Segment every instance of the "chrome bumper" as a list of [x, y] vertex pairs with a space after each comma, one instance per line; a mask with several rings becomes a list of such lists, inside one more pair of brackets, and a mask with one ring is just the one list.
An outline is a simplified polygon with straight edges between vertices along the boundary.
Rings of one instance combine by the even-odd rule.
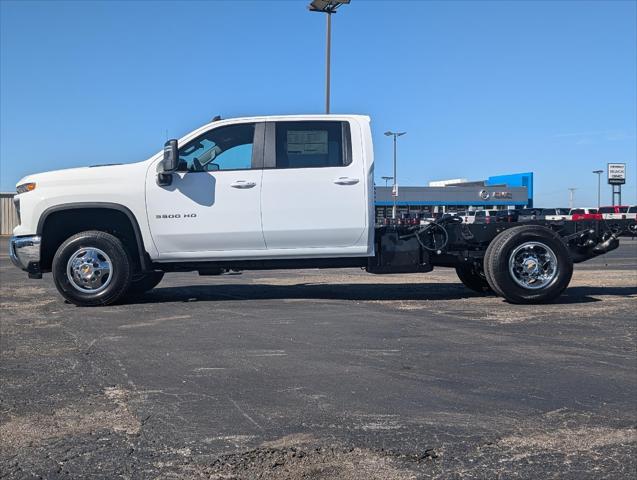
[[28, 272], [30, 278], [41, 278], [40, 263], [40, 258], [41, 236], [28, 236], [18, 237], [12, 236], [9, 242], [9, 255], [12, 262], [16, 267]]

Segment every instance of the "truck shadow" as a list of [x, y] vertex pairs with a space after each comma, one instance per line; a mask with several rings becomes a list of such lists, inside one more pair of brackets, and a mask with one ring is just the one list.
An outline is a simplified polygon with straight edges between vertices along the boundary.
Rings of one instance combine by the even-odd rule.
[[[300, 299], [313, 300], [389, 301], [411, 300], [422, 301], [435, 301], [456, 300], [468, 298], [494, 298], [476, 293], [457, 283], [420, 284], [408, 283], [399, 284], [307, 284], [286, 285], [254, 284], [201, 285], [177, 287], [159, 287], [143, 295], [129, 298], [125, 303], [132, 304], [199, 301], [276, 300]], [[586, 303], [604, 301], [593, 296], [627, 296], [637, 294], [637, 287], [572, 287], [553, 303], [560, 304]]]

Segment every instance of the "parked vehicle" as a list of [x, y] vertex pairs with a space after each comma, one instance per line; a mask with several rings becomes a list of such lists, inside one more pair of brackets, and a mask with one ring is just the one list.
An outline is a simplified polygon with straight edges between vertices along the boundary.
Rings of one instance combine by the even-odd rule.
[[602, 220], [602, 215], [598, 212], [597, 208], [575, 208], [568, 211], [572, 221], [591, 220]]
[[630, 225], [625, 221], [611, 231], [604, 222], [568, 222], [555, 232], [548, 222], [525, 225], [491, 222], [495, 210], [475, 212], [484, 224], [463, 224], [456, 215], [425, 224], [375, 225], [373, 180], [374, 158], [369, 117], [354, 115], [297, 115], [216, 120], [178, 139], [168, 140], [162, 151], [139, 163], [79, 168], [29, 175], [18, 182], [15, 200], [21, 219], [10, 241], [10, 259], [33, 279], [51, 271], [56, 288], [66, 300], [80, 306], [107, 305], [154, 288], [167, 272], [198, 271], [200, 275], [217, 275], [229, 271], [257, 269], [360, 267], [373, 274], [427, 272], [437, 267], [454, 267], [461, 281], [474, 291], [495, 293], [514, 303], [540, 303], [553, 300], [568, 287], [574, 264], [615, 249], [619, 243], [617, 236]]
[[496, 222], [496, 216], [497, 210], [477, 210], [474, 219], [474, 223], [479, 224], [488, 224]]
[[475, 219], [476, 212], [475, 210], [471, 210], [469, 211], [462, 211], [457, 213], [457, 215], [461, 218], [462, 218], [463, 223], [474, 223]]
[[527, 208], [523, 209], [520, 209], [518, 215], [518, 222], [523, 222], [536, 220], [540, 219], [541, 215], [542, 209], [536, 208]]
[[519, 214], [517, 210], [509, 209], [504, 210], [498, 210], [496, 213], [496, 222], [505, 222], [509, 223], [518, 221]]
[[629, 207], [627, 206], [604, 206], [599, 208], [599, 213], [602, 214], [603, 219], [608, 220], [627, 219], [627, 215]]
[[569, 209], [567, 208], [544, 208], [540, 214], [542, 219], [550, 221], [570, 220]]
[[627, 219], [636, 220], [637, 220], [637, 206], [634, 205], [629, 207], [627, 212], [626, 217]]

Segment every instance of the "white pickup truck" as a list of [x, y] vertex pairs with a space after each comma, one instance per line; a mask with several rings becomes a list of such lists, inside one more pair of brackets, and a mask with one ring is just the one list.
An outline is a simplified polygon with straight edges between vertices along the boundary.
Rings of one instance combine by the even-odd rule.
[[617, 247], [617, 234], [629, 227], [620, 221], [615, 229], [599, 222], [570, 222], [554, 227], [542, 222], [520, 226], [513, 224], [465, 225], [453, 217], [421, 225], [374, 225], [374, 159], [369, 117], [357, 115], [303, 115], [218, 119], [164, 146], [164, 150], [139, 163], [85, 167], [30, 175], [19, 181], [15, 201], [21, 222], [10, 241], [10, 257], [34, 279], [49, 271], [62, 297], [79, 306], [107, 305], [154, 288], [168, 271], [198, 271], [202, 276], [249, 269], [362, 267], [371, 273], [428, 272], [436, 266], [454, 267], [463, 283], [479, 292], [491, 292], [517, 303], [547, 302], [559, 296], [570, 281], [573, 264]]

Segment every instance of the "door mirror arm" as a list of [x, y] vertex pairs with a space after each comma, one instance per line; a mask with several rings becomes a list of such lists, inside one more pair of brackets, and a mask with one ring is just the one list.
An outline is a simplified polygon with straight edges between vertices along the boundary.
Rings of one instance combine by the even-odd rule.
[[159, 171], [157, 177], [157, 184], [160, 186], [169, 186], [172, 182], [172, 172], [177, 171], [179, 159], [178, 144], [177, 139], [171, 139], [166, 142], [164, 146], [164, 155], [159, 167]]

